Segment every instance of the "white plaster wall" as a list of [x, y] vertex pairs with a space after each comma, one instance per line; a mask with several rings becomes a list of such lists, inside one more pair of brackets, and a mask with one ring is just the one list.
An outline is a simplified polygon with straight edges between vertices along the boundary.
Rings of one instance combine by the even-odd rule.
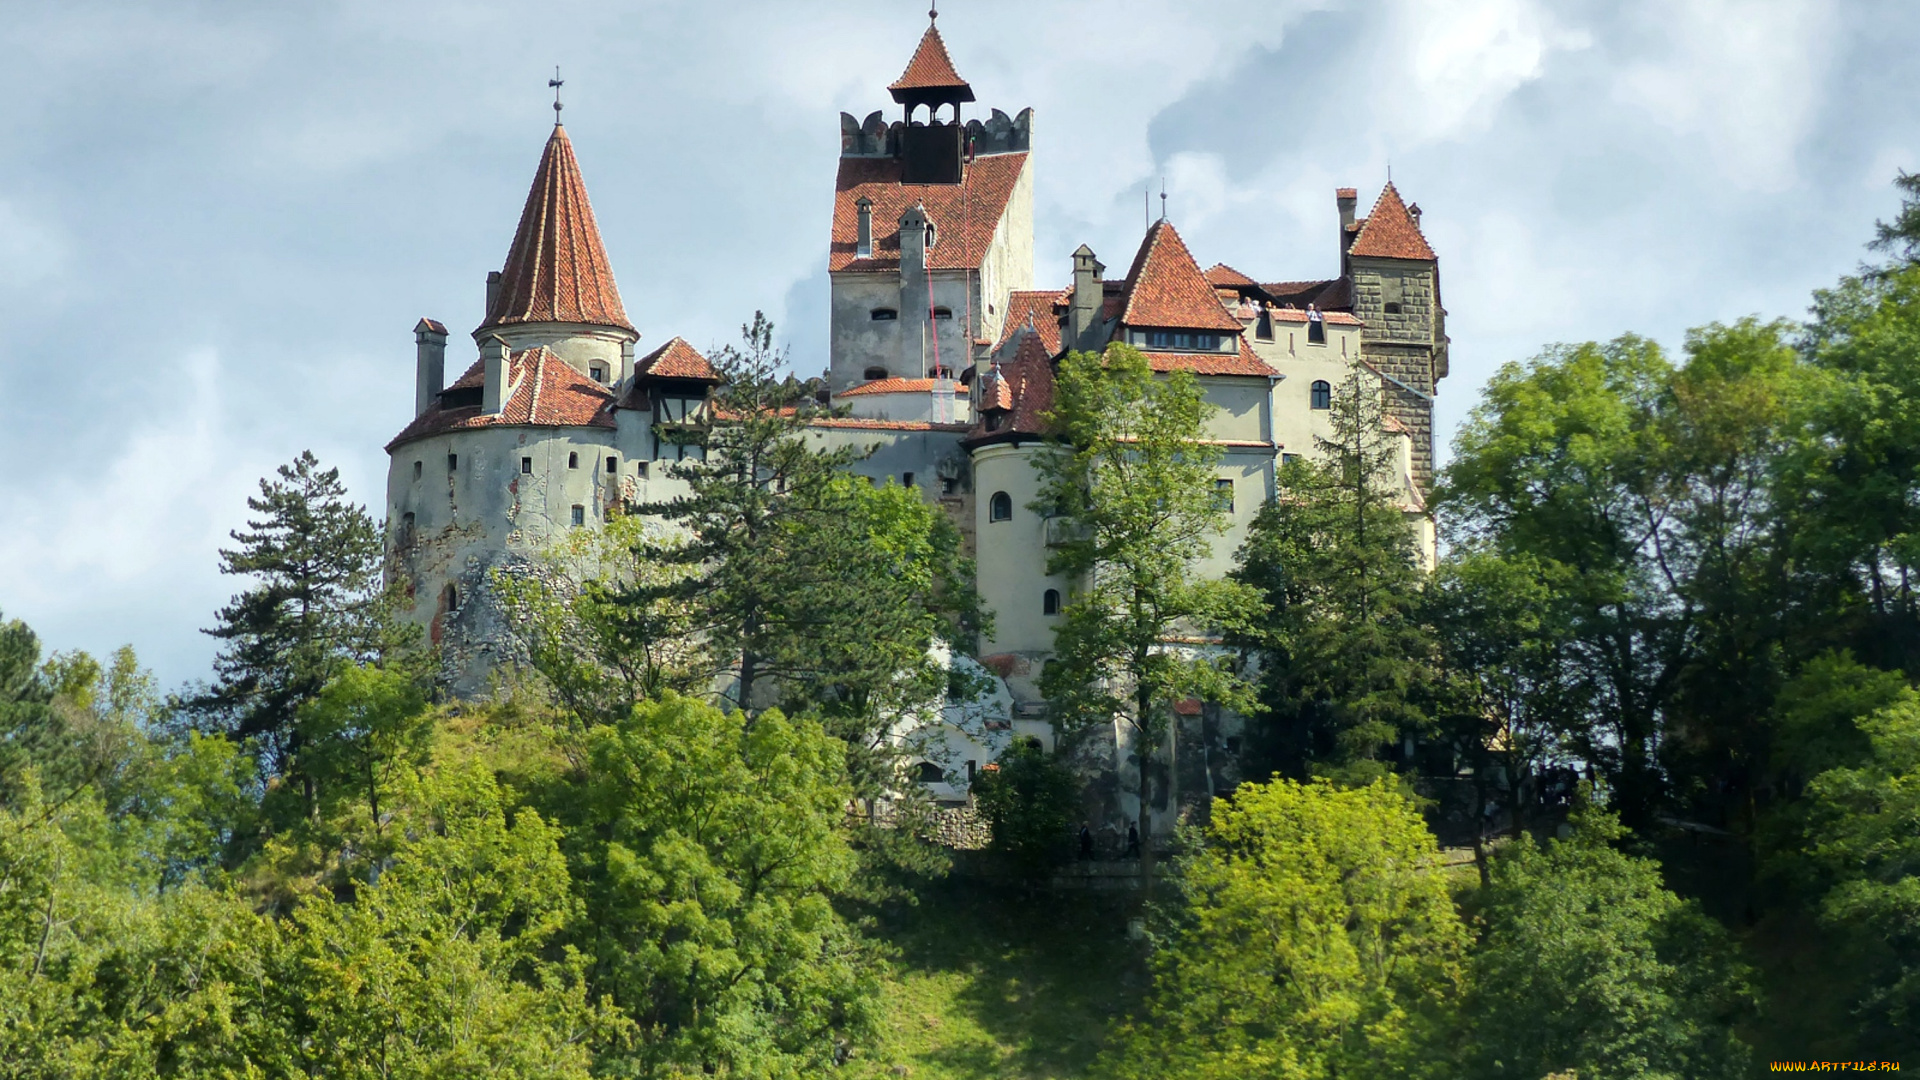
[[544, 345], [583, 375], [590, 375], [590, 365], [598, 361], [606, 365], [609, 385], [618, 384], [632, 374], [623, 367], [623, 346], [637, 342], [639, 335], [615, 328], [565, 323], [539, 323], [497, 327], [478, 334], [481, 338], [498, 335], [515, 351]]
[[[1064, 604], [1070, 597], [1069, 583], [1065, 577], [1046, 574], [1045, 519], [1029, 507], [1039, 494], [1039, 479], [1033, 467], [1034, 444], [997, 444], [981, 448], [974, 455], [974, 510], [976, 526], [976, 559], [981, 597], [994, 613], [993, 638], [982, 643], [982, 654], [1051, 651], [1058, 617], [1043, 615], [1043, 594], [1048, 587], [1060, 590]], [[1013, 504], [1010, 521], [989, 521], [993, 493], [1007, 491]]]

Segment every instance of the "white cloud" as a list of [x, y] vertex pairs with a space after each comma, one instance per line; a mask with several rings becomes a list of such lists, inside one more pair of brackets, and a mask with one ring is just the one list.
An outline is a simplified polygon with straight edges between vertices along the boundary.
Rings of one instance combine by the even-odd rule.
[[1527, 0], [1409, 0], [1396, 6], [1387, 20], [1383, 54], [1369, 59], [1362, 82], [1373, 87], [1371, 122], [1386, 129], [1398, 149], [1484, 131], [1501, 102], [1521, 86], [1542, 76], [1551, 52], [1589, 47], [1592, 38], [1583, 30], [1559, 25], [1548, 5]]

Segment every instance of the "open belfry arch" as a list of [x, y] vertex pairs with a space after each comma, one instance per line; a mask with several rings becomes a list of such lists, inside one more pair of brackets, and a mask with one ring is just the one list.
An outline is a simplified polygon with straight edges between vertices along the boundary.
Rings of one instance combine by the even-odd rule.
[[[1152, 222], [1118, 278], [1086, 244], [1057, 257], [1062, 277], [1036, 285], [1033, 219], [1034, 110], [981, 110], [932, 19], [881, 108], [861, 119], [843, 112], [827, 259], [832, 297], [827, 327], [786, 327], [793, 335], [828, 334], [826, 391], [844, 414], [815, 422], [814, 440], [867, 452], [854, 471], [917, 489], [959, 525], [996, 627], [976, 659], [998, 677], [995, 735], [949, 731], [947, 759], [986, 764], [1017, 734], [1053, 741], [1038, 683], [1070, 583], [1045, 572], [1057, 524], [1030, 509], [1039, 490], [1035, 462], [1061, 356], [1125, 341], [1144, 352], [1156, 372], [1191, 371], [1216, 409], [1207, 433], [1224, 451], [1218, 482], [1228, 523], [1205, 569], [1224, 574], [1288, 457], [1317, 454], [1317, 437], [1330, 435], [1328, 395], [1357, 371], [1383, 395], [1387, 438], [1400, 450], [1393, 486], [1430, 559], [1434, 540], [1424, 501], [1433, 475], [1433, 396], [1449, 365], [1437, 257], [1421, 228], [1419, 211], [1389, 182], [1362, 218], [1356, 189], [1339, 188], [1329, 215], [1339, 232], [1323, 276], [1281, 279], [1216, 263], [1206, 270], [1170, 219]], [[664, 327], [649, 348], [627, 315], [559, 106], [557, 114], [501, 269], [486, 276], [486, 316], [472, 334], [477, 354], [447, 383], [445, 326], [429, 318], [416, 323], [416, 417], [387, 445], [390, 566], [409, 594], [412, 615], [442, 648], [444, 677], [453, 694], [477, 697], [517, 649], [489, 588], [497, 571], [514, 572], [569, 529], [594, 525], [622, 507], [679, 495], [673, 464], [698, 450], [660, 438], [660, 426], [700, 421], [719, 374], [699, 351]], [[1174, 822], [1183, 799], [1232, 784], [1239, 719], [1197, 706], [1181, 717], [1180, 737], [1206, 743], [1145, 796], [1146, 816], [1157, 830]], [[1143, 799], [1117, 767], [1095, 817], [1136, 821]], [[963, 771], [943, 769], [935, 795], [964, 797]], [[1104, 750], [1120, 763], [1127, 750], [1117, 733]]]

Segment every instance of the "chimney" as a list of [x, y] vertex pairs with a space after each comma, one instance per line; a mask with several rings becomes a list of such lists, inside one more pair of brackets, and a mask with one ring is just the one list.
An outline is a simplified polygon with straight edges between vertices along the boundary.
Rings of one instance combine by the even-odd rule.
[[490, 271], [486, 278], [486, 317], [491, 317], [494, 311], [501, 284], [502, 276], [501, 271]]
[[1088, 350], [1099, 347], [1094, 339], [1103, 302], [1102, 274], [1105, 269], [1089, 247], [1083, 244], [1073, 254], [1073, 284], [1069, 307], [1067, 347], [1079, 350]]
[[447, 333], [445, 326], [430, 318], [422, 318], [416, 325], [416, 417], [422, 414], [433, 404], [444, 385], [444, 358]]
[[634, 374], [635, 360], [635, 343], [631, 341], [622, 341], [621, 346], [621, 364], [620, 371], [616, 379], [616, 385], [623, 383]]
[[916, 204], [899, 217], [900, 253], [899, 285], [901, 290], [898, 314], [900, 357], [898, 372], [911, 377], [925, 377], [934, 361], [937, 347], [931, 338], [936, 329], [931, 322], [927, 268], [927, 234], [931, 227], [924, 206]]
[[1357, 189], [1344, 187], [1336, 189], [1336, 202], [1340, 218], [1340, 230], [1338, 248], [1341, 259], [1341, 271], [1343, 277], [1350, 276], [1351, 271], [1347, 253], [1357, 234], [1354, 228], [1356, 219]]
[[872, 201], [864, 196], [857, 201], [858, 225], [856, 255], [863, 258], [873, 256], [872, 218]]
[[497, 415], [503, 411], [508, 371], [508, 346], [505, 340], [496, 335], [491, 335], [479, 346], [484, 364], [484, 384], [482, 400], [482, 414]]

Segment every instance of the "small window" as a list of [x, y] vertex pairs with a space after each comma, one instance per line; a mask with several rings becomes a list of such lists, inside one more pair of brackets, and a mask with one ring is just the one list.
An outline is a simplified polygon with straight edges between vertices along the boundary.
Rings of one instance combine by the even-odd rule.
[[520, 460], [520, 472], [524, 475], [530, 475], [533, 470], [533, 461], [531, 457], [523, 456]]
[[935, 307], [932, 312], [932, 318], [936, 320], [951, 320], [953, 316], [950, 308], [946, 307]]
[[602, 365], [598, 364], [590, 365], [590, 376], [594, 381], [604, 383], [606, 380], [606, 368]]
[[1310, 387], [1310, 407], [1314, 410], [1328, 410], [1331, 406], [1331, 386], [1326, 380], [1315, 380]]
[[1258, 340], [1270, 341], [1274, 340], [1274, 333], [1272, 316], [1270, 311], [1263, 307], [1260, 311], [1256, 325], [1255, 335]]
[[618, 457], [610, 456], [606, 458], [605, 466], [607, 474], [617, 474], [618, 470]]
[[1291, 464], [1300, 460], [1301, 455], [1293, 453], [1282, 453], [1282, 466]]
[[888, 371], [883, 367], [876, 366], [867, 368], [863, 373], [863, 377], [865, 381], [876, 381], [888, 377]]
[[1012, 504], [1010, 496], [1005, 491], [993, 493], [990, 500], [989, 515], [990, 522], [1010, 521], [1012, 514]]
[[399, 547], [409, 547], [413, 543], [415, 527], [415, 513], [408, 512], [403, 514], [397, 541]]
[[443, 601], [444, 609], [447, 614], [454, 614], [459, 608], [460, 597], [456, 584], [448, 583], [443, 592]]
[[576, 504], [571, 507], [571, 524], [576, 527], [580, 527], [585, 525], [585, 509], [583, 505]]
[[921, 783], [939, 783], [944, 781], [945, 777], [944, 770], [934, 762], [928, 761], [923, 761], [916, 766], [917, 778]]
[[423, 462], [416, 460], [413, 464], [413, 479], [418, 480], [422, 477], [423, 469]]
[[1043, 616], [1054, 616], [1059, 614], [1060, 610], [1061, 597], [1059, 591], [1055, 589], [1046, 589], [1043, 595]]
[[896, 309], [888, 308], [878, 308], [870, 310], [870, 319], [873, 321], [895, 321], [898, 317], [898, 313]]
[[902, 474], [902, 481], [903, 487], [912, 488], [915, 486], [915, 474], [912, 472], [906, 472]]
[[577, 452], [570, 452], [568, 456], [568, 469], [578, 469], [578, 456]]
[[1165, 348], [1172, 347], [1174, 340], [1174, 335], [1169, 332], [1155, 330], [1147, 334], [1148, 343], [1150, 347], [1159, 348]]
[[646, 479], [649, 475], [649, 463], [646, 461], [641, 461], [636, 463], [636, 473], [639, 478]]
[[458, 465], [458, 455], [450, 453], [447, 457], [447, 468], [450, 473], [457, 471]]
[[1316, 313], [1311, 315], [1308, 325], [1308, 343], [1325, 345], [1326, 341], [1325, 325], [1322, 319]]
[[1384, 310], [1386, 314], [1400, 314], [1402, 310], [1400, 302], [1396, 301], [1389, 301], [1384, 303]]
[[1215, 481], [1214, 489], [1216, 508], [1222, 512], [1230, 514], [1234, 511], [1235, 482], [1230, 478], [1220, 478]]
[[932, 221], [928, 221], [925, 228], [925, 248], [930, 251], [935, 247], [937, 240], [937, 235], [934, 223]]

